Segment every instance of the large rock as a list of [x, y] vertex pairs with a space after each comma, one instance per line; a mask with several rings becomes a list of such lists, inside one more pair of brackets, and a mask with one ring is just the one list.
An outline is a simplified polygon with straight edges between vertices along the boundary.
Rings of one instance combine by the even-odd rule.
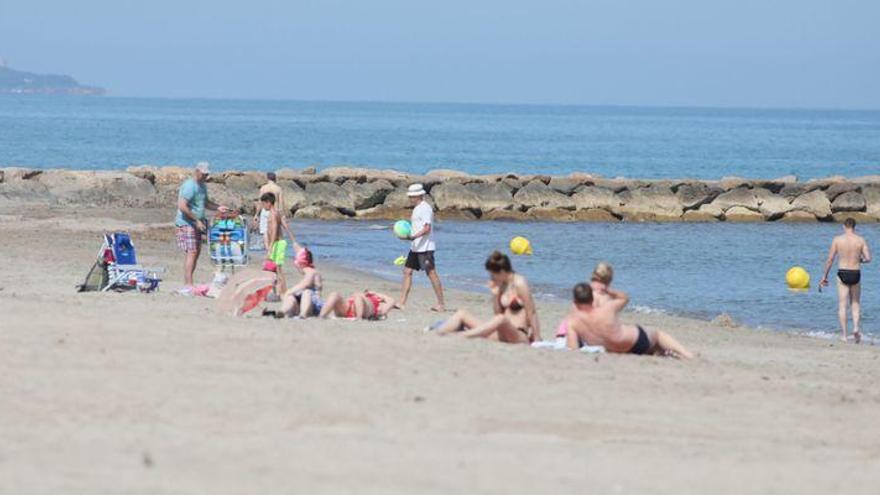
[[611, 179], [597, 178], [592, 185], [603, 188], [612, 190], [613, 192], [618, 193], [628, 190], [649, 185], [649, 183], [642, 181], [634, 181], [616, 178], [617, 179]]
[[759, 211], [760, 205], [758, 197], [754, 191], [746, 187], [738, 187], [718, 195], [710, 204], [711, 206], [723, 212], [733, 207], [738, 206], [757, 211]]
[[576, 193], [571, 198], [578, 210], [583, 209], [604, 209], [610, 212], [614, 213], [618, 211], [621, 205], [621, 199], [610, 189], [597, 186], [585, 186], [578, 189]]
[[239, 196], [250, 202], [255, 202], [259, 200], [259, 188], [268, 182], [264, 174], [250, 173], [246, 174], [234, 173], [227, 173], [219, 178], [223, 180], [216, 181], [223, 184], [230, 192]]
[[825, 193], [829, 200], [833, 202], [837, 197], [843, 194], [853, 192], [861, 192], [862, 186], [851, 182], [837, 182], [830, 185], [825, 191]]
[[684, 209], [690, 210], [699, 208], [699, 207], [712, 201], [723, 191], [719, 188], [710, 186], [703, 182], [688, 182], [678, 186], [675, 193]]
[[870, 215], [876, 218], [880, 218], [880, 185], [870, 185], [863, 188], [862, 194], [866, 201], [866, 212]]
[[525, 214], [526, 219], [538, 221], [563, 222], [569, 222], [574, 220], [574, 211], [550, 207], [534, 207], [526, 211]]
[[340, 185], [350, 180], [353, 180], [359, 183], [366, 182], [368, 177], [373, 173], [372, 169], [341, 166], [327, 168], [321, 171], [324, 175], [328, 176], [329, 180], [335, 182]]
[[791, 223], [814, 223], [818, 221], [814, 214], [801, 210], [794, 210], [786, 213], [779, 220], [780, 222]]
[[733, 206], [725, 211], [724, 217], [725, 221], [732, 222], [760, 222], [764, 221], [764, 216], [760, 213], [742, 206]]
[[[218, 204], [236, 210], [251, 214], [255, 212], [256, 206], [253, 198], [248, 198], [231, 189], [222, 183], [214, 182], [208, 182], [206, 185], [209, 199]], [[178, 191], [179, 187], [171, 185], [159, 186], [161, 191], [160, 195], [163, 205], [176, 205]]]
[[533, 180], [517, 191], [513, 198], [516, 203], [527, 209], [536, 208], [555, 208], [559, 209], [572, 210], [576, 209], [575, 201], [572, 198], [552, 189], [541, 181], [537, 180]]
[[432, 188], [431, 194], [439, 210], [455, 209], [462, 210], [473, 210], [488, 211], [509, 208], [514, 201], [509, 188], [502, 183], [480, 183], [462, 184], [455, 182], [444, 182]]
[[482, 220], [505, 221], [520, 221], [528, 218], [525, 211], [517, 209], [502, 209], [485, 212], [481, 218]]
[[457, 209], [453, 208], [451, 209], [441, 210], [436, 213], [436, 218], [440, 220], [466, 220], [470, 221], [479, 219], [478, 211]]
[[759, 206], [759, 212], [768, 220], [773, 221], [781, 218], [792, 209], [789, 199], [779, 194], [776, 194], [766, 189], [761, 188], [757, 188], [752, 191], [758, 200]]
[[585, 182], [577, 179], [568, 178], [552, 177], [547, 185], [552, 189], [567, 196], [571, 196], [579, 186], [585, 186]]
[[808, 193], [800, 195], [791, 202], [792, 210], [802, 210], [810, 213], [820, 220], [825, 220], [831, 217], [831, 203], [822, 190], [815, 190]]
[[330, 181], [330, 177], [326, 174], [317, 174], [317, 173], [314, 167], [310, 167], [302, 170], [287, 168], [280, 169], [276, 171], [276, 179], [279, 181], [286, 180], [296, 182], [300, 187], [305, 187], [306, 184], [316, 182], [326, 182]]
[[[382, 205], [388, 208], [399, 209], [412, 209], [413, 207], [407, 194], [407, 187], [399, 187], [388, 193]], [[431, 194], [426, 195], [426, 199], [436, 211], [437, 208], [436, 204]]]
[[843, 223], [846, 219], [851, 218], [857, 222], [857, 224], [870, 223], [875, 223], [880, 219], [864, 212], [857, 212], [854, 211], [850, 212], [843, 212], [835, 213], [831, 216], [833, 220], [838, 223]]
[[48, 193], [60, 202], [66, 204], [89, 205], [97, 206], [101, 205], [140, 206], [152, 205], [155, 198], [156, 188], [148, 181], [125, 172], [101, 171], [82, 171], [48, 170], [34, 178], [47, 188]]
[[137, 177], [144, 179], [148, 181], [152, 184], [156, 184], [156, 176], [159, 169], [154, 166], [144, 165], [142, 166], [131, 166], [126, 168], [126, 172], [131, 174]]
[[724, 176], [718, 183], [719, 187], [723, 189], [728, 191], [740, 188], [746, 188], [750, 186], [751, 182], [747, 179], [741, 177], [735, 176]]
[[308, 200], [305, 191], [297, 182], [290, 180], [282, 180], [278, 179], [277, 184], [281, 187], [284, 200], [284, 206], [289, 212], [293, 212], [308, 205]]
[[447, 181], [433, 187], [431, 193], [436, 205], [439, 210], [450, 209], [476, 209], [480, 208], [481, 201], [478, 194], [464, 185], [458, 182]]
[[305, 190], [307, 201], [310, 206], [328, 206], [334, 208], [347, 215], [354, 215], [355, 211], [355, 207], [354, 200], [348, 192], [337, 184], [330, 182], [317, 182], [306, 184]]
[[362, 210], [357, 210], [356, 215], [357, 219], [370, 220], [391, 220], [410, 219], [412, 212], [412, 208], [398, 208], [388, 207], [384, 205], [380, 205], [375, 207]]
[[574, 221], [593, 222], [617, 222], [621, 219], [605, 209], [597, 208], [590, 208], [586, 209], [579, 209], [572, 213], [572, 218]]
[[621, 192], [619, 196], [622, 204], [618, 210], [625, 220], [632, 221], [676, 221], [680, 219], [683, 213], [682, 203], [669, 187], [653, 186]]
[[296, 211], [294, 215], [294, 219], [306, 219], [329, 220], [340, 220], [348, 217], [342, 213], [337, 209], [326, 205], [310, 205]]
[[[831, 210], [833, 213], [846, 212], [859, 212], [866, 211], [866, 202], [865, 198], [861, 193], [853, 191], [838, 194], [831, 203]], [[826, 196], [828, 196], [827, 191], [826, 192]]]
[[779, 194], [790, 200], [792, 200], [797, 197], [821, 188], [821, 184], [809, 182], [810, 183], [795, 183], [787, 184], [780, 190]]
[[706, 211], [701, 210], [689, 210], [684, 212], [681, 218], [682, 222], [692, 222], [696, 223], [701, 222], [716, 222], [720, 220], [719, 217]]
[[167, 166], [153, 170], [152, 172], [154, 176], [153, 184], [157, 186], [162, 185], [180, 185], [185, 180], [193, 176], [193, 167]]
[[359, 183], [354, 180], [349, 180], [343, 184], [343, 188], [349, 193], [354, 202], [354, 206], [356, 210], [372, 208], [382, 204], [389, 193], [394, 190], [394, 187], [389, 181], [382, 179], [371, 182]]

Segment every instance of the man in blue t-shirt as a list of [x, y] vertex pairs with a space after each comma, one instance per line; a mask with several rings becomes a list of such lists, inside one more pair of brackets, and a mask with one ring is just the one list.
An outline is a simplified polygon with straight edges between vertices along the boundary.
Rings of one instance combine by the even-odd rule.
[[191, 293], [193, 285], [193, 276], [201, 249], [202, 238], [207, 228], [207, 221], [205, 215], [205, 208], [222, 212], [228, 211], [226, 207], [218, 205], [208, 198], [206, 183], [210, 173], [210, 166], [208, 162], [201, 161], [196, 165], [193, 176], [182, 183], [180, 187], [177, 204], [178, 208], [175, 222], [178, 247], [185, 252], [184, 273], [184, 287], [180, 292]]

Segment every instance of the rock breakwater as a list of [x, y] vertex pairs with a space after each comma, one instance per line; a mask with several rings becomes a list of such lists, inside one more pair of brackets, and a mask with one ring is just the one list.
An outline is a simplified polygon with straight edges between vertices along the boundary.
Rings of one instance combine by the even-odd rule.
[[[729, 177], [719, 180], [670, 180], [610, 179], [582, 173], [560, 176], [508, 174], [498, 175], [473, 175], [451, 170], [436, 170], [423, 175], [410, 175], [392, 170], [334, 167], [321, 170], [277, 170], [278, 184], [284, 189], [286, 206], [294, 218], [335, 219], [395, 219], [408, 216], [405, 188], [413, 182], [423, 183], [440, 218], [498, 220], [532, 220], [578, 222], [774, 222], [808, 222], [835, 221], [850, 216], [863, 223], [880, 221], [880, 176], [854, 178], [832, 177], [801, 182], [792, 176], [766, 180]], [[121, 171], [10, 168], [0, 168], [0, 203], [40, 203], [52, 205], [174, 208], [179, 184], [190, 175], [190, 168], [140, 166]], [[219, 202], [251, 214], [259, 186], [264, 183], [264, 172], [226, 170], [211, 177], [208, 186], [211, 197]]]

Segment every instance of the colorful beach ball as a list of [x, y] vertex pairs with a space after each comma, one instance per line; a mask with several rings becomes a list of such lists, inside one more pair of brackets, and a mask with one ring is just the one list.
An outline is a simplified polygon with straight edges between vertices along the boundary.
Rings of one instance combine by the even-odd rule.
[[804, 289], [808, 289], [810, 285], [810, 274], [802, 267], [796, 266], [789, 269], [786, 274], [786, 282], [789, 288], [799, 290]]
[[518, 236], [511, 239], [509, 246], [512, 253], [516, 255], [530, 255], [533, 253], [532, 248], [530, 242], [526, 237]]
[[393, 229], [395, 235], [399, 238], [406, 238], [411, 235], [412, 228], [410, 222], [403, 220], [399, 220], [394, 224]]

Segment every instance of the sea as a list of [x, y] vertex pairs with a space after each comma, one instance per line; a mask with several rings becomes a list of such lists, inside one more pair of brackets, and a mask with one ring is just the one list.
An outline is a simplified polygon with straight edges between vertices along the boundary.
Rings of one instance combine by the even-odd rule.
[[[187, 165], [206, 159], [217, 169], [274, 169], [347, 165], [420, 173], [443, 167], [474, 173], [589, 173], [610, 177], [715, 179], [730, 175], [764, 179], [794, 174], [802, 180], [833, 175], [854, 177], [880, 173], [880, 111], [580, 106], [271, 101], [2, 95], [0, 99], [0, 166], [95, 169], [121, 169], [133, 165]], [[438, 266], [448, 286], [483, 291], [486, 276], [481, 266], [490, 250], [506, 250], [510, 237], [524, 235], [534, 244], [534, 255], [514, 258], [515, 268], [527, 276], [541, 299], [566, 300], [572, 284], [585, 279], [596, 261], [609, 261], [617, 268], [615, 285], [631, 294], [634, 311], [677, 314], [709, 320], [724, 312], [742, 323], [774, 331], [797, 331], [830, 338], [837, 330], [835, 287], [820, 293], [816, 287], [831, 238], [841, 230], [836, 224], [561, 224], [534, 222], [472, 222], [440, 221], [436, 229]], [[388, 222], [296, 222], [293, 229], [315, 250], [318, 260], [338, 263], [394, 279], [401, 275], [393, 260], [406, 252], [406, 246], [391, 235]], [[863, 325], [866, 332], [880, 338], [880, 279], [872, 264], [863, 269]], [[795, 264], [807, 268], [813, 279], [811, 290], [796, 293], [785, 288], [785, 272]], [[878, 226], [864, 225], [858, 228], [878, 250]]]

